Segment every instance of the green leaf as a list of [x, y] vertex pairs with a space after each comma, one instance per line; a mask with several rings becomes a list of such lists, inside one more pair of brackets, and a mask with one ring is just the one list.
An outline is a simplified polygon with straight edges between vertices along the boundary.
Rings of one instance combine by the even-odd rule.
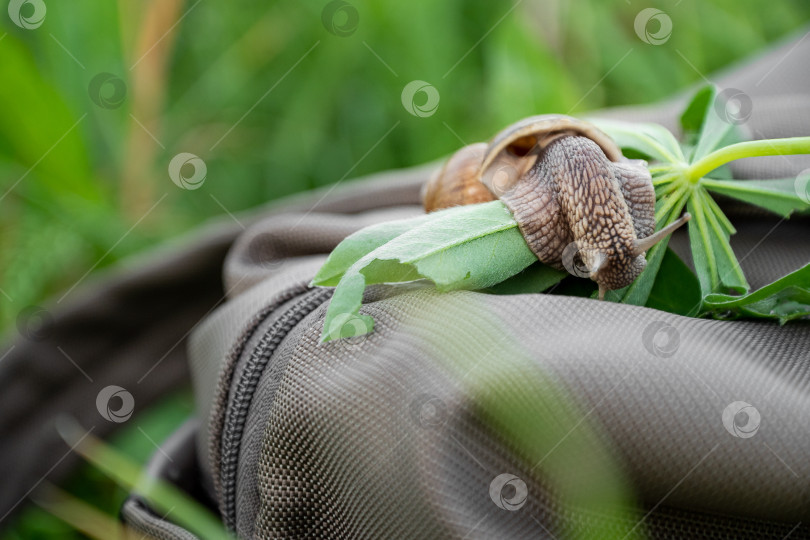
[[615, 120], [601, 119], [588, 119], [612, 138], [621, 149], [625, 150], [629, 149], [639, 153], [652, 160], [667, 163], [684, 163], [685, 159], [680, 146], [674, 136], [665, 127], [651, 123], [634, 123]]
[[655, 283], [669, 238], [669, 236], [659, 242], [648, 251], [646, 256], [647, 264], [644, 270], [632, 284], [622, 289], [614, 291], [608, 291], [605, 296], [606, 300], [610, 301], [642, 306], [646, 304]]
[[690, 157], [690, 164], [695, 162], [719, 148], [741, 141], [742, 137], [734, 124], [718, 112], [717, 108], [718, 104], [717, 88], [713, 85], [701, 88], [695, 96], [684, 114], [689, 113], [686, 121], [691, 127], [701, 115], [700, 109], [702, 106], [702, 114], [703, 120], [694, 150]]
[[689, 234], [694, 264], [703, 296], [715, 292], [731, 292], [737, 294], [748, 293], [749, 287], [729, 242], [729, 232], [725, 223], [727, 217], [714, 211], [714, 206], [707, 202], [710, 196], [703, 188], [699, 187], [693, 191], [687, 206], [689, 212], [694, 216], [689, 223]]
[[736, 229], [720, 208], [712, 196], [706, 196], [704, 199], [708, 210], [714, 214], [728, 235], [736, 234]]
[[336, 286], [343, 274], [354, 264], [365, 255], [406, 232], [423, 224], [429, 218], [428, 214], [412, 218], [386, 222], [364, 228], [346, 238], [333, 250], [324, 264], [313, 279], [313, 285], [324, 286]]
[[675, 189], [667, 193], [656, 193], [655, 214], [656, 223], [661, 224], [659, 228], [673, 221], [678, 218], [692, 187], [687, 184], [681, 184]]
[[0, 155], [19, 165], [19, 170], [12, 176], [0, 180], [0, 196], [13, 189], [17, 193], [23, 193], [32, 185], [40, 184], [44, 192], [57, 194], [70, 192], [84, 199], [95, 201], [101, 200], [102, 192], [91, 168], [85, 140], [82, 135], [86, 115], [76, 114], [67, 104], [49, 79], [37, 67], [28, 47], [14, 35], [4, 35], [0, 49], [0, 102], [6, 104], [0, 117]]
[[231, 540], [232, 536], [226, 532], [218, 518], [212, 514], [210, 510], [168, 481], [144, 473], [139, 465], [122, 453], [85, 430], [72, 417], [59, 417], [57, 421], [57, 430], [62, 437], [73, 449], [128, 492], [135, 492], [142, 496], [161, 512], [172, 512], [176, 522], [203, 538]]
[[692, 271], [678, 256], [675, 252], [667, 248], [660, 265], [655, 281], [645, 306], [686, 316], [695, 316], [700, 308], [701, 304], [700, 286], [696, 276]]
[[708, 107], [713, 101], [716, 94], [716, 88], [712, 85], [708, 85], [701, 88], [696, 92], [680, 117], [680, 122], [684, 135], [684, 143], [691, 146], [696, 145], [700, 135], [701, 129], [705, 121]]
[[708, 190], [740, 200], [766, 209], [784, 217], [789, 217], [793, 212], [798, 211], [802, 212], [810, 209], [810, 204], [798, 195], [795, 178], [764, 180], [726, 181], [703, 178], [700, 183]]
[[797, 270], [758, 290], [744, 296], [735, 296], [724, 294], [710, 294], [705, 297], [703, 303], [703, 309], [708, 313], [720, 318], [748, 317], [778, 319], [782, 325], [790, 320], [810, 317], [810, 263]]
[[537, 260], [529, 249], [508, 209], [499, 200], [488, 203], [453, 208], [430, 214], [420, 225], [401, 234], [359, 259], [341, 277], [331, 301], [324, 322], [323, 341], [344, 337], [344, 326], [351, 325], [354, 335], [369, 332], [373, 327], [373, 319], [359, 314], [365, 287], [371, 284], [410, 281], [425, 278], [430, 280], [442, 291], [461, 289], [480, 289], [490, 287], [518, 273]]
[[486, 292], [494, 294], [507, 295], [537, 293], [543, 292], [557, 284], [563, 279], [569, 275], [567, 272], [554, 269], [537, 261], [521, 272], [487, 289]]
[[722, 220], [728, 221], [726, 217], [715, 205], [718, 211], [713, 211], [713, 207], [709, 202], [711, 198], [710, 194], [703, 189], [699, 189], [699, 195], [703, 200], [709, 224], [714, 234], [712, 235], [713, 247], [715, 251], [720, 284], [727, 290], [737, 294], [744, 294], [749, 291], [750, 287], [743, 273], [737, 258], [730, 245], [730, 236]]
[[687, 204], [687, 211], [691, 213], [692, 218], [688, 224], [688, 231], [693, 262], [703, 295], [707, 294], [716, 290], [718, 286], [717, 267], [711, 240], [709, 226], [699, 198], [692, 196]]

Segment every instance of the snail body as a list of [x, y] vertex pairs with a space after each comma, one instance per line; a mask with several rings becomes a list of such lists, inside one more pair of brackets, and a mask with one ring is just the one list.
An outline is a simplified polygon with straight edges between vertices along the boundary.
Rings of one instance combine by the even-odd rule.
[[470, 204], [500, 199], [512, 213], [530, 249], [544, 264], [590, 278], [598, 283], [600, 299], [606, 290], [618, 289], [631, 284], [646, 266], [645, 251], [690, 218], [688, 214], [659, 232], [655, 232], [655, 195], [650, 174], [641, 160], [626, 160], [613, 140], [590, 123], [561, 115], [541, 115], [522, 120], [506, 128], [494, 137], [489, 144], [480, 143], [461, 148], [426, 185], [423, 192], [423, 201], [427, 212], [457, 205]]

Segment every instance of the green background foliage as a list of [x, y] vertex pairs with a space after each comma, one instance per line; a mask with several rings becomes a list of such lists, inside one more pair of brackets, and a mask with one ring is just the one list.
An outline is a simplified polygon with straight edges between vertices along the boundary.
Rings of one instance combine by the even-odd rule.
[[[234, 213], [289, 194], [381, 170], [418, 164], [442, 157], [465, 143], [486, 139], [496, 130], [523, 116], [547, 112], [583, 112], [600, 107], [653, 102], [701, 82], [700, 73], [710, 73], [797, 32], [810, 17], [810, 4], [802, 0], [683, 0], [679, 2], [644, 2], [620, 0], [526, 0], [516, 3], [457, 0], [405, 2], [350, 0], [360, 17], [356, 31], [343, 38], [328, 32], [321, 21], [326, 0], [272, 2], [188, 0], [48, 1], [45, 23], [35, 30], [18, 29], [0, 9], [0, 328], [12, 332], [16, 315], [25, 307], [59, 297], [79, 281], [91, 282], [93, 274], [227, 211]], [[666, 11], [674, 23], [671, 38], [660, 47], [641, 42], [632, 25], [639, 10], [652, 5]], [[207, 163], [206, 184], [194, 191], [180, 190], [166, 173], [171, 158], [181, 152], [193, 152]], [[401, 88], [417, 78], [435, 86], [442, 97], [435, 115], [415, 118], [401, 106]], [[127, 93], [120, 107], [107, 109], [94, 104], [88, 89], [91, 79], [106, 71], [125, 81]], [[185, 402], [169, 401], [164, 414], [139, 424], [159, 440], [187, 411]], [[53, 537], [30, 524], [44, 522], [34, 513], [9, 538]], [[73, 493], [104, 493], [106, 488], [76, 480]], [[91, 500], [114, 514], [121, 499], [96, 496]]]

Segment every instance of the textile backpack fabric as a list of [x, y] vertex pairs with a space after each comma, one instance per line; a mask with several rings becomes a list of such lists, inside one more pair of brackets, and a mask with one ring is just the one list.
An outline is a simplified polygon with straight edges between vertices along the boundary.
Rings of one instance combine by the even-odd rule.
[[[769, 322], [699, 320], [643, 308], [549, 294], [500, 296], [476, 292], [439, 293], [424, 284], [370, 287], [362, 311], [374, 317], [376, 330], [367, 336], [322, 344], [318, 341], [331, 291], [308, 286], [329, 251], [343, 238], [366, 225], [419, 214], [419, 190], [436, 165], [380, 175], [274, 205], [244, 220], [250, 226], [243, 232], [233, 224], [219, 224], [181, 248], [95, 286], [69, 308], [57, 311], [48, 333], [11, 345], [1, 364], [0, 470], [6, 480], [0, 499], [0, 513], [10, 515], [45, 474], [58, 478], [69, 470], [73, 457], [51, 428], [55, 415], [70, 412], [101, 434], [113, 427], [99, 419], [85, 380], [61, 357], [61, 347], [100, 385], [118, 384], [131, 390], [141, 405], [191, 379], [197, 414], [154, 457], [148, 473], [169, 480], [218, 511], [227, 527], [243, 538], [355, 537], [440, 538], [598, 537], [632, 532], [655, 538], [810, 538], [807, 478], [810, 472], [810, 432], [805, 424], [810, 408], [810, 323], [801, 320], [782, 326]], [[716, 78], [721, 87], [740, 88], [754, 99], [753, 113], [746, 126], [756, 138], [805, 135], [810, 116], [807, 72], [810, 44], [801, 40], [778, 48], [742, 68]], [[810, 261], [810, 220], [805, 216], [785, 221], [727, 201], [724, 206], [738, 231], [731, 242], [754, 289]], [[493, 425], [483, 406], [490, 395], [498, 395], [514, 415], [538, 427], [537, 441], [549, 450], [533, 462]], [[137, 532], [164, 539], [190, 539], [196, 536], [150, 508], [145, 498], [133, 493], [121, 510], [122, 519]], [[733, 169], [739, 178], [793, 177], [810, 166], [806, 158], [769, 158], [743, 161]], [[556, 482], [562, 473], [573, 493], [606, 490], [631, 497], [637, 506], [618, 513], [570, 503]], [[762, 418], [754, 436], [735, 436], [724, 427], [722, 413], [734, 402], [752, 403]], [[614, 110], [604, 114], [626, 119], [657, 121], [674, 130], [682, 98], [657, 107]], [[648, 337], [651, 324], [673, 329], [678, 347], [662, 350]], [[686, 234], [674, 235], [670, 246], [689, 261]], [[221, 267], [226, 295], [222, 297], [217, 276]]]

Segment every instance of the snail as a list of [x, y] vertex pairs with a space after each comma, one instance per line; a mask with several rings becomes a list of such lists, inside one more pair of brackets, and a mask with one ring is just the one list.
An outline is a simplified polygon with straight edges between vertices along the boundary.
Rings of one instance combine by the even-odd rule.
[[571, 273], [592, 279], [599, 286], [599, 298], [603, 299], [606, 291], [622, 288], [632, 283], [646, 267], [646, 251], [690, 219], [689, 213], [655, 233], [655, 194], [650, 174], [643, 161], [626, 159], [612, 139], [590, 123], [563, 115], [540, 115], [524, 119], [505, 128], [488, 143], [478, 143], [464, 147], [455, 153], [425, 185], [422, 194], [425, 210], [429, 212], [453, 206], [485, 202], [500, 199], [512, 213], [529, 247], [541, 262], [555, 268], [570, 270], [577, 255], [584, 269]]

